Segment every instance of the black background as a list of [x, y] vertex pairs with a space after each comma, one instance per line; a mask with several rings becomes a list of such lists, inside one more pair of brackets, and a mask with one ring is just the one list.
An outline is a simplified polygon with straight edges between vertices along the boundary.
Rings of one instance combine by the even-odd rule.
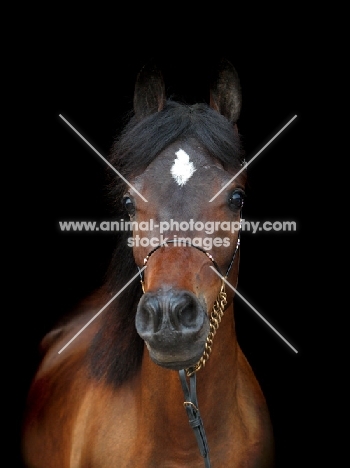
[[106, 233], [67, 234], [59, 231], [58, 220], [103, 220], [109, 216], [103, 194], [106, 165], [60, 118], [61, 113], [102, 155], [107, 156], [113, 140], [122, 126], [125, 113], [130, 110], [136, 73], [147, 60], [155, 57], [163, 67], [169, 93], [175, 92], [187, 101], [206, 100], [209, 92], [204, 84], [209, 65], [220, 56], [228, 58], [235, 66], [241, 79], [243, 104], [239, 125], [248, 161], [296, 114], [296, 119], [249, 167], [248, 197], [243, 214], [246, 220], [292, 220], [297, 222], [297, 232], [242, 234], [239, 291], [298, 351], [296, 355], [240, 298], [236, 299], [236, 315], [238, 339], [259, 380], [269, 405], [276, 438], [277, 468], [303, 466], [314, 451], [308, 429], [314, 425], [310, 405], [313, 388], [311, 324], [315, 315], [308, 298], [308, 253], [305, 248], [307, 232], [310, 228], [305, 203], [310, 189], [306, 173], [310, 163], [310, 125], [312, 117], [314, 66], [308, 59], [309, 42], [283, 24], [271, 25], [269, 38], [253, 29], [243, 37], [226, 30], [225, 35], [208, 39], [206, 29], [187, 40], [177, 41], [177, 35], [183, 34], [182, 28], [139, 35], [132, 29], [117, 34], [99, 35], [91, 23], [84, 25], [66, 20], [52, 29], [47, 25], [29, 36], [29, 47], [24, 43], [16, 63], [13, 83], [16, 93], [14, 154], [12, 170], [13, 189], [17, 194], [14, 204], [18, 225], [15, 252], [16, 290], [12, 296], [17, 304], [13, 313], [18, 344], [14, 359], [11, 397], [15, 397], [14, 413], [10, 419], [16, 444], [14, 458], [18, 457], [18, 435], [25, 398], [36, 364], [38, 341], [62, 313], [100, 284], [113, 248], [113, 237]]

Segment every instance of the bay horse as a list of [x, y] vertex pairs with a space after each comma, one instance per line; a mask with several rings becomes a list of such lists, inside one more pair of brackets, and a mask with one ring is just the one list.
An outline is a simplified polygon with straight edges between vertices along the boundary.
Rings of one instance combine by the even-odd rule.
[[119, 225], [118, 240], [103, 286], [79, 304], [74, 313], [60, 322], [41, 342], [42, 360], [30, 387], [23, 423], [22, 449], [25, 466], [29, 468], [181, 468], [228, 468], [272, 468], [274, 461], [274, 445], [273, 430], [265, 397], [251, 367], [240, 348], [235, 331], [234, 294], [238, 279], [240, 230], [224, 228], [240, 222], [247, 176], [243, 147], [237, 125], [241, 107], [241, 86], [236, 70], [230, 62], [222, 59], [210, 81], [208, 102], [189, 104], [167, 97], [163, 74], [154, 64], [145, 65], [138, 74], [134, 90], [133, 113], [110, 150], [110, 162], [122, 178], [113, 174], [107, 185]]

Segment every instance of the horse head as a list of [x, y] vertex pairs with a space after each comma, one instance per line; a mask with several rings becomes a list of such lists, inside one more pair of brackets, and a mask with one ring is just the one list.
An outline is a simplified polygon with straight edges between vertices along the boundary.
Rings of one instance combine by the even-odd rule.
[[[241, 106], [241, 93], [237, 72], [230, 63], [223, 61], [211, 82], [210, 91], [210, 104], [185, 105], [166, 100], [163, 76], [155, 66], [145, 66], [137, 77], [134, 96], [134, 130], [135, 140], [140, 133], [143, 141], [152, 141], [153, 157], [149, 156], [145, 169], [140, 163], [140, 170], [129, 174], [129, 184], [122, 197], [122, 203], [133, 227], [132, 237], [129, 241], [136, 264], [141, 269], [147, 267], [141, 274], [144, 293], [139, 302], [136, 315], [136, 330], [145, 342], [153, 362], [164, 367], [177, 370], [194, 366], [204, 353], [207, 340], [211, 328], [210, 315], [223, 284], [219, 275], [228, 275], [232, 284], [236, 284], [239, 260], [239, 230], [240, 214], [243, 203], [246, 175], [244, 171], [237, 175], [242, 165], [242, 153], [236, 124]], [[136, 151], [132, 141], [126, 153]], [[228, 291], [228, 305], [232, 300], [232, 291]], [[147, 153], [139, 156], [147, 161]], [[218, 274], [209, 267], [214, 266]]]

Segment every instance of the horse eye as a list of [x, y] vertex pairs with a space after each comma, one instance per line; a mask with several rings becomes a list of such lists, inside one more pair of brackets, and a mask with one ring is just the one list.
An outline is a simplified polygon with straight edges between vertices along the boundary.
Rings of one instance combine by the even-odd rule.
[[228, 201], [230, 209], [234, 210], [238, 210], [242, 208], [244, 203], [245, 193], [241, 190], [235, 190], [231, 195]]
[[134, 216], [135, 212], [135, 205], [131, 198], [129, 196], [125, 196], [123, 199], [123, 205], [129, 216]]

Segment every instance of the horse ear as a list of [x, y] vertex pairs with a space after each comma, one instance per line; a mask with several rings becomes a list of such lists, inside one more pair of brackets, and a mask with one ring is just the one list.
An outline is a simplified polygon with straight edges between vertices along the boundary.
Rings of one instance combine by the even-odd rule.
[[158, 68], [154, 63], [148, 63], [139, 72], [136, 80], [133, 103], [135, 114], [140, 120], [150, 115], [163, 109], [165, 102], [165, 87], [162, 74]]
[[241, 90], [240, 81], [237, 72], [231, 63], [225, 59], [221, 59], [215, 73], [211, 80], [210, 93], [210, 106], [215, 110], [227, 118], [232, 124], [236, 124], [240, 114], [241, 108]]

